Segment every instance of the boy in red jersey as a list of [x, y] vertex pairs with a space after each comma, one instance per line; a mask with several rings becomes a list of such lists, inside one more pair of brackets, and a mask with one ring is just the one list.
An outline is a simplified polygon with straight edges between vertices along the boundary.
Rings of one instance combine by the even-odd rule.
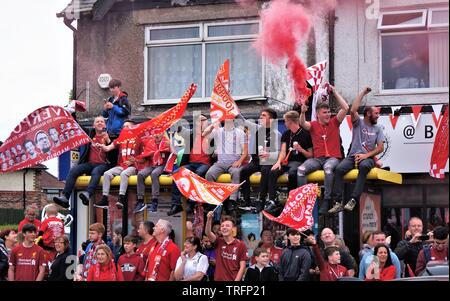
[[124, 239], [124, 244], [125, 254], [121, 255], [119, 259], [117, 264], [118, 276], [119, 281], [144, 281], [144, 264], [143, 255], [135, 253], [137, 242], [137, 238], [130, 236], [126, 236]]

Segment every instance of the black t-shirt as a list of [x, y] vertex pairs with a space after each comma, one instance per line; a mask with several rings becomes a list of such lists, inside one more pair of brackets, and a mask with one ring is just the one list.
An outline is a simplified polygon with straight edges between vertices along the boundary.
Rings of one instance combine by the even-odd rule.
[[[289, 130], [284, 132], [281, 139], [281, 144], [286, 143], [286, 156], [289, 152], [289, 148], [292, 147], [294, 142], [298, 142], [298, 143], [303, 149], [307, 150], [313, 147], [311, 137], [309, 132], [301, 128], [295, 133], [293, 133]], [[301, 153], [293, 150], [290, 155], [288, 161], [295, 161], [304, 162], [307, 158]]]

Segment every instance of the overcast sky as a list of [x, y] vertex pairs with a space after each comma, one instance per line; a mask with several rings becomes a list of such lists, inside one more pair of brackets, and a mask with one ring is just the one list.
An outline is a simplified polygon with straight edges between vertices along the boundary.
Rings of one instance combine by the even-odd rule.
[[[14, 128], [22, 119], [37, 108], [47, 105], [58, 105], [63, 106], [67, 103], [69, 92], [72, 86], [72, 67], [73, 39], [72, 31], [64, 25], [62, 19], [56, 17], [56, 13], [66, 7], [70, 0], [16, 0], [12, 1], [2, 1], [0, 13], [0, 36], [1, 40], [0, 55], [0, 90], [2, 94], [0, 101], [0, 140], [3, 141], [7, 139]], [[50, 172], [57, 177], [57, 158], [44, 163], [50, 168]]]

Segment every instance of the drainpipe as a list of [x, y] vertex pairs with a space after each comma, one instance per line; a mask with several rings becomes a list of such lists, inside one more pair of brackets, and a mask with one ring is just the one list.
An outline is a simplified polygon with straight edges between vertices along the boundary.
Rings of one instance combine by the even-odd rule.
[[29, 171], [28, 167], [27, 169], [26, 167], [23, 174], [23, 208], [24, 212], [26, 208], [26, 175]]
[[328, 65], [329, 71], [329, 80], [330, 84], [334, 85], [335, 83], [335, 77], [334, 79], [335, 74], [334, 70], [335, 48], [335, 26], [336, 18], [335, 11], [333, 8], [328, 14], [328, 20], [329, 42], [329, 67]]
[[72, 86], [73, 96], [75, 99], [77, 94], [76, 77], [76, 71], [77, 53], [77, 44], [76, 35], [77, 29], [73, 26], [71, 24], [73, 21], [73, 19], [71, 20], [65, 17], [64, 17], [63, 21], [66, 26], [73, 32], [73, 81]]

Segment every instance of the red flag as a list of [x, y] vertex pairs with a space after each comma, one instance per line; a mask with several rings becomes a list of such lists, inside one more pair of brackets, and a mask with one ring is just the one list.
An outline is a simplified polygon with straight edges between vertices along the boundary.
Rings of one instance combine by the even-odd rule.
[[84, 100], [83, 101], [77, 100], [70, 100], [68, 104], [63, 108], [67, 110], [67, 111], [71, 113], [78, 112], [85, 112], [86, 110], [86, 104]]
[[350, 130], [352, 130], [353, 126], [352, 120], [352, 116], [351, 115], [347, 115], [346, 117], [347, 123], [348, 125]]
[[201, 203], [205, 203], [215, 205], [219, 205], [234, 192], [240, 188], [240, 184], [226, 184], [213, 182], [209, 182], [184, 167], [181, 167], [178, 172], [174, 173], [172, 177], [180, 191], [186, 198]]
[[412, 106], [412, 108], [413, 113], [411, 115], [412, 120], [414, 125], [414, 128], [416, 128], [421, 115], [421, 113], [422, 105], [416, 105]]
[[447, 106], [439, 126], [435, 139], [432, 153], [430, 163], [430, 175], [436, 178], [443, 179], [445, 176], [445, 169], [449, 156], [449, 107]]
[[263, 211], [264, 216], [268, 219], [295, 229], [299, 231], [304, 231], [308, 229], [313, 225], [314, 221], [312, 213], [319, 190], [318, 184], [307, 184], [290, 191], [289, 195], [284, 208], [280, 216], [276, 218], [267, 212]]
[[396, 116], [392, 114], [389, 114], [389, 116], [393, 129], [395, 129], [397, 121], [398, 121], [399, 115]]
[[170, 109], [164, 112], [158, 116], [148, 121], [142, 123], [133, 128], [127, 129], [123, 129], [120, 134], [118, 138], [116, 139], [117, 143], [125, 141], [132, 137], [139, 136], [145, 137], [152, 136], [156, 134], [161, 133], [168, 129], [171, 126], [181, 119], [187, 106], [188, 102], [195, 93], [197, 87], [195, 84], [191, 84], [182, 97], [179, 103]]
[[63, 153], [75, 148], [81, 145], [89, 143], [91, 140], [73, 118], [69, 112], [58, 106], [45, 106], [34, 111], [21, 121], [15, 128], [8, 138], [0, 148], [0, 157], [1, 169], [0, 173], [15, 171], [30, 167], [59, 156]]
[[217, 73], [211, 97], [210, 115], [213, 123], [218, 121], [222, 121], [226, 119], [234, 119], [240, 112], [236, 104], [230, 95], [228, 90], [229, 86], [229, 62], [230, 61], [226, 60]]
[[172, 173], [174, 168], [175, 163], [177, 159], [177, 154], [172, 153], [171, 152], [164, 168], [164, 172], [168, 173]]

